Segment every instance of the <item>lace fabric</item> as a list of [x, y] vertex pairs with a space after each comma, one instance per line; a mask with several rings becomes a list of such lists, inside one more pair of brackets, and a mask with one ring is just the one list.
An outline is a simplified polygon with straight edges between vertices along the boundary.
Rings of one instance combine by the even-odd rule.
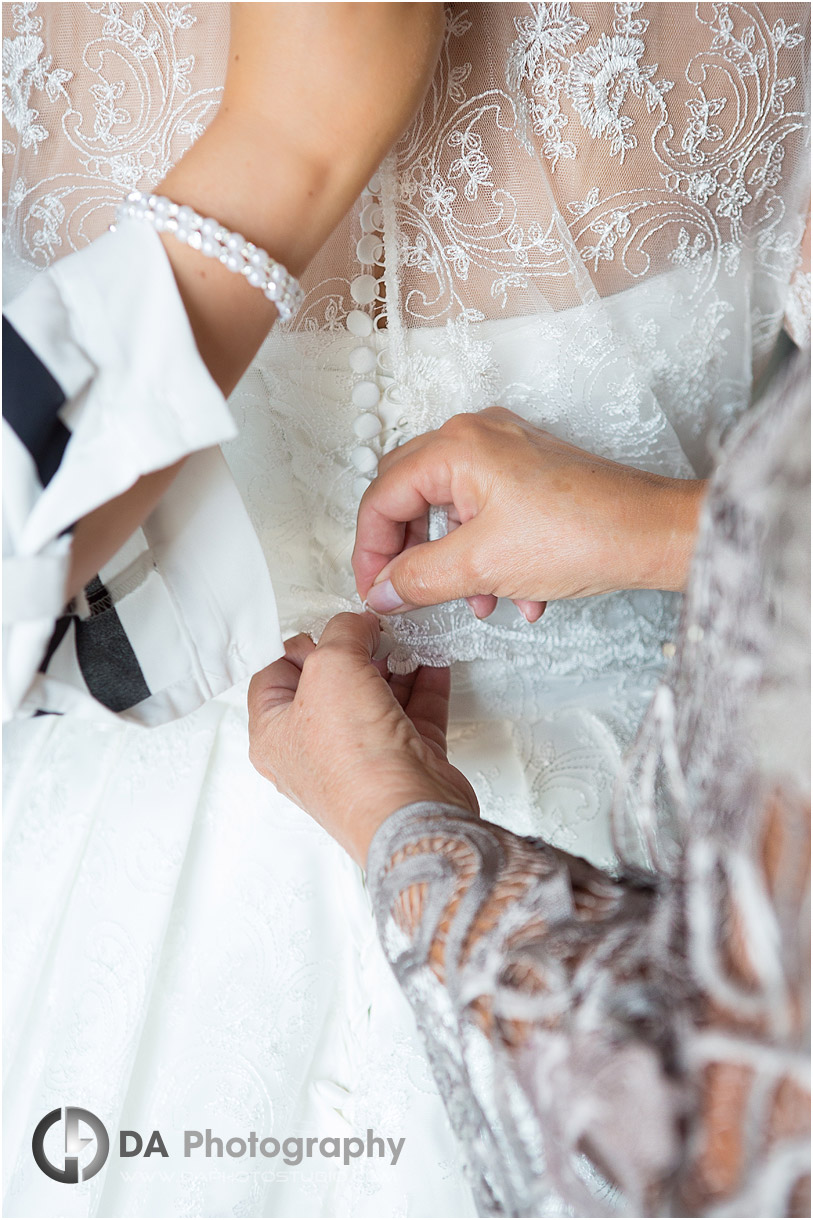
[[[798, 340], [805, 342], [802, 236], [807, 216], [808, 8], [800, 4], [556, 4], [449, 5], [443, 53], [423, 111], [305, 275], [306, 305], [295, 324], [272, 333], [230, 401], [241, 437], [224, 451], [273, 575], [284, 631], [317, 630], [334, 612], [358, 606], [349, 566], [357, 503], [381, 453], [456, 413], [498, 401], [578, 445], [667, 475], [707, 474], [720, 436], [745, 409], [787, 314]], [[123, 774], [116, 788], [89, 791], [98, 727], [50, 723], [47, 756], [36, 749], [44, 719], [12, 731], [6, 760], [18, 813], [11, 928], [38, 929], [15, 944], [14, 1072], [11, 1103], [25, 1131], [33, 1098], [57, 1105], [59, 1087], [91, 1073], [99, 1102], [119, 1114], [128, 1096], [144, 1129], [169, 1101], [164, 1076], [175, 1059], [189, 1125], [200, 1121], [196, 1090], [250, 1098], [240, 1116], [297, 1115], [287, 1077], [309, 1081], [322, 1023], [335, 1044], [352, 1043], [346, 1019], [390, 1002], [381, 976], [321, 990], [312, 981], [350, 902], [332, 890], [332, 857], [321, 884], [294, 885], [280, 873], [280, 823], [301, 876], [313, 876], [312, 842], [283, 798], [263, 797], [246, 769], [243, 691], [188, 720], [150, 733], [150, 743], [109, 726], [111, 770]], [[81, 4], [4, 6], [4, 291], [13, 297], [38, 271], [104, 232], [126, 190], [153, 188], [215, 114], [226, 68], [228, 5], [91, 1]], [[508, 605], [480, 624], [462, 603], [393, 621], [395, 668], [454, 661], [452, 749], [495, 821], [611, 868], [619, 865], [608, 812], [621, 752], [632, 740], [677, 632], [679, 598], [654, 592], [559, 603], [532, 629]], [[124, 1042], [114, 1020], [92, 1034], [93, 1063], [80, 1038], [83, 996], [109, 1014], [107, 962], [58, 929], [118, 928], [132, 863], [110, 824], [112, 807], [123, 824], [153, 836], [140, 847], [144, 877], [165, 876], [163, 905], [144, 928], [133, 918], [114, 938], [128, 1014]], [[275, 909], [292, 911], [297, 936], [284, 945], [254, 909], [217, 923], [207, 906], [222, 859], [240, 860], [251, 840]], [[85, 1210], [164, 1215], [177, 1205], [157, 1183], [109, 1184], [84, 1199]], [[229, 1204], [251, 1214], [291, 1214], [303, 1195], [231, 1183]], [[394, 1100], [415, 1103], [418, 1066], [411, 1067], [369, 1083], [367, 1113], [389, 1114]], [[354, 1211], [403, 1211], [383, 1177], [358, 1172], [346, 1194]], [[166, 811], [162, 776], [193, 775], [166, 877], [162, 836], [179, 825]], [[253, 988], [231, 959], [243, 928], [265, 963], [263, 988]], [[178, 1194], [178, 1207], [219, 1212], [222, 1189], [195, 1178]], [[41, 1215], [38, 1191], [12, 1154], [12, 1198]], [[651, 860], [644, 831], [625, 822], [614, 837], [628, 856]], [[172, 932], [168, 964], [188, 960], [189, 970], [153, 989], [167, 926]], [[275, 1043], [267, 998], [287, 995], [285, 1046]], [[426, 1181], [457, 1199], [452, 1170], [426, 1157]], [[326, 1051], [313, 1071], [354, 1092]], [[370, 940], [358, 879], [349, 882], [363, 944]], [[676, 832], [656, 826], [654, 850], [666, 856]], [[218, 746], [208, 718], [228, 720], [227, 751]], [[245, 831], [228, 832], [236, 799], [249, 817]], [[241, 980], [227, 999], [216, 976], [221, 967]], [[259, 1077], [242, 1062], [261, 1045]], [[198, 1038], [200, 1011], [219, 1014]], [[196, 835], [214, 845], [201, 863]], [[86, 833], [88, 866], [78, 871]], [[48, 1012], [35, 997], [55, 997]]]
[[[245, 428], [260, 404], [264, 478], [246, 481], [246, 442], [226, 449], [258, 530], [266, 539], [278, 593], [292, 595], [287, 627], [318, 630], [331, 613], [357, 604], [346, 564], [355, 507], [381, 452], [461, 411], [498, 401], [588, 450], [676, 476], [707, 473], [719, 434], [743, 411], [788, 311], [797, 333], [804, 329], [804, 282], [800, 251], [808, 209], [806, 162], [808, 68], [803, 50], [809, 16], [805, 5], [653, 5], [634, 3], [449, 6], [442, 56], [422, 112], [305, 276], [306, 305], [290, 333], [272, 335], [232, 403]], [[216, 110], [224, 66], [226, 6], [88, 4], [44, 9], [31, 3], [11, 6], [6, 44], [6, 248], [11, 257], [10, 286], [101, 232], [123, 190], [154, 186]], [[544, 672], [570, 672], [584, 632], [609, 642], [600, 665], [625, 670], [633, 621], [643, 633], [634, 663], [655, 666], [675, 623], [674, 599], [626, 596], [551, 606], [543, 631], [528, 632], [516, 617], [478, 623], [463, 604], [393, 622], [395, 669], [479, 658], [524, 659], [534, 647]], [[293, 556], [280, 539], [295, 535], [315, 505], [331, 525]], [[307, 419], [317, 386], [321, 408]]]
[[4, 292], [14, 296], [33, 273], [93, 240], [113, 224], [116, 202], [138, 185], [156, 185], [205, 128], [219, 106], [228, 44], [228, 8], [221, 5], [92, 3], [61, 6], [23, 2], [4, 11], [3, 69], [5, 252]]
[[[619, 460], [678, 476], [707, 474], [719, 437], [745, 407], [789, 308], [798, 324], [804, 281], [796, 272], [809, 202], [805, 168], [807, 69], [800, 55], [807, 13], [792, 7], [773, 17], [752, 6], [548, 5], [450, 6], [443, 54], [423, 111], [377, 176], [358, 211], [310, 271], [307, 311], [296, 326], [335, 354], [335, 420], [299, 441], [286, 416], [296, 409], [294, 395], [279, 394], [292, 465], [303, 470], [308, 498], [327, 473], [324, 509], [349, 529], [366, 473], [378, 454], [456, 413], [500, 402], [566, 439]], [[463, 604], [393, 622], [393, 668], [491, 658], [521, 663], [533, 649], [544, 673], [564, 673], [585, 634], [608, 642], [603, 667], [629, 665], [627, 598], [551, 607], [543, 632], [527, 632], [516, 616], [477, 623]], [[632, 606], [641, 644], [635, 663], [654, 665], [674, 629], [674, 598]], [[332, 588], [345, 562], [335, 543], [318, 538], [319, 573], [295, 582], [299, 615], [305, 587]], [[261, 359], [274, 380], [289, 366], [302, 370], [314, 349], [281, 337], [270, 340]], [[381, 430], [358, 446], [356, 399], [372, 402]], [[329, 612], [353, 604], [352, 584], [346, 585], [311, 623], [317, 630]], [[372, 368], [357, 375], [350, 362], [360, 346]], [[371, 334], [356, 335], [365, 310]], [[249, 498], [261, 529], [263, 506]], [[346, 280], [333, 272], [343, 257]]]
[[552, 1215], [566, 1208], [583, 1215], [806, 1215], [809, 1208], [809, 778], [805, 717], [810, 664], [805, 624], [809, 610], [809, 405], [805, 400], [809, 361], [739, 433], [727, 460], [712, 482], [675, 663], [656, 694], [631, 760], [626, 796], [639, 826], [652, 832], [657, 811], [653, 782], [660, 771], [677, 807], [676, 853], [648, 875], [629, 873], [614, 879], [536, 839], [521, 838], [453, 807], [410, 805], [386, 821], [371, 844], [367, 870], [383, 945], [417, 1016], [485, 1214]]

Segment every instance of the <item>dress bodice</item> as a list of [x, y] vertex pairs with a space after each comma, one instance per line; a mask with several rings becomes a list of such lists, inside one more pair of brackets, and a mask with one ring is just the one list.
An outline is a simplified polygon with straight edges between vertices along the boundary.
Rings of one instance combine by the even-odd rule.
[[[318, 629], [333, 613], [358, 606], [349, 560], [359, 497], [381, 450], [440, 425], [457, 412], [480, 409], [495, 401], [588, 451], [675, 478], [706, 475], [716, 439], [749, 402], [753, 354], [726, 340], [744, 329], [747, 295], [736, 280], [697, 306], [695, 281], [686, 269], [678, 266], [609, 297], [556, 312], [407, 329], [396, 351], [389, 332], [373, 329], [368, 336], [353, 335], [346, 327], [272, 335], [233, 399], [241, 434], [225, 451], [268, 558], [284, 624], [293, 629]], [[631, 592], [551, 604], [540, 627], [528, 626], [509, 604], [481, 623], [463, 602], [399, 617], [388, 626], [397, 642], [390, 663], [395, 667], [490, 659], [535, 667], [549, 676], [598, 674], [658, 663], [674, 629], [677, 597], [655, 592]], [[378, 428], [373, 436], [358, 433], [359, 422]]]
[[[303, 278], [306, 305], [294, 323], [273, 333], [232, 400], [244, 431], [227, 453], [267, 554], [286, 626], [313, 628], [338, 609], [357, 605], [349, 565], [356, 505], [383, 452], [455, 414], [499, 402], [588, 450], [676, 476], [706, 475], [725, 427], [745, 409], [785, 319], [802, 328], [809, 289], [799, 254], [809, 207], [807, 5], [677, 4], [613, 3], [449, 4], [441, 56], [421, 111]], [[6, 142], [8, 290], [104, 229], [125, 189], [153, 187], [215, 112], [225, 67], [227, 6], [21, 6], [8, 12]], [[601, 672], [656, 662], [674, 624], [674, 597], [637, 593], [551, 606], [540, 626], [531, 630], [508, 608], [480, 625], [462, 604], [394, 622], [394, 666], [480, 658], [539, 664], [548, 675]]]

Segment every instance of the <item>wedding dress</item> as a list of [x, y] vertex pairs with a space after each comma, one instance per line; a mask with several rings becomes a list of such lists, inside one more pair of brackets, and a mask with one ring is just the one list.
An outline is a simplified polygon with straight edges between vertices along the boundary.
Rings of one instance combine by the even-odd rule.
[[[419, 116], [306, 274], [306, 304], [293, 325], [273, 331], [230, 401], [240, 436], [223, 448], [269, 565], [284, 633], [319, 629], [333, 613], [358, 606], [349, 565], [356, 506], [382, 452], [458, 413], [498, 402], [587, 450], [672, 477], [708, 475], [725, 429], [748, 407], [784, 324], [801, 343], [809, 329], [809, 282], [800, 256], [807, 217], [808, 6], [632, 3], [451, 5], [438, 71]], [[238, 688], [178, 722], [155, 729], [50, 716], [12, 725], [6, 735], [6, 1210], [11, 1214], [471, 1215], [458, 1154], [412, 1020], [379, 948], [362, 876], [320, 830], [249, 769], [243, 688]], [[655, 591], [555, 603], [534, 627], [507, 605], [480, 624], [462, 602], [391, 621], [393, 669], [453, 662], [452, 760], [468, 774], [490, 819], [611, 868], [620, 859], [608, 816], [615, 777], [673, 644], [680, 598]], [[155, 185], [213, 115], [224, 70], [229, 14], [225, 5], [91, 3], [64, 7], [23, 3], [5, 9], [5, 291], [10, 298], [40, 269], [103, 232], [127, 189]], [[57, 1104], [81, 1104], [123, 1129], [324, 1135], [365, 1133], [407, 1139], [397, 1166], [373, 1160], [256, 1165], [238, 1161], [122, 1161], [68, 1192], [39, 1173], [30, 1156], [30, 1131]], [[644, 845], [622, 833], [625, 856], [646, 864]]]

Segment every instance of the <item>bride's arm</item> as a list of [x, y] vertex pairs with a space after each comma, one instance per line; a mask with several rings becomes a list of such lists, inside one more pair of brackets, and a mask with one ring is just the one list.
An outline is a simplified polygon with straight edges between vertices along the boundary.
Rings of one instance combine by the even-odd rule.
[[[431, 76], [444, 27], [441, 4], [250, 4], [232, 4], [229, 60], [222, 105], [212, 123], [155, 191], [217, 219], [267, 251], [297, 276], [301, 273], [346, 212], [418, 106]], [[203, 361], [224, 395], [231, 393], [276, 319], [276, 307], [243, 279], [165, 234], [162, 239]], [[156, 506], [180, 467], [180, 463], [142, 477], [133, 487], [80, 520], [74, 531], [68, 595], [76, 594]]]
[[[164, 180], [157, 192], [193, 206], [200, 214], [214, 216], [272, 254], [296, 276], [302, 272], [352, 204], [418, 106], [432, 74], [443, 27], [441, 4], [266, 4], [232, 4], [232, 27], [228, 67], [222, 104], [209, 128]], [[167, 236], [164, 240], [202, 356], [226, 395], [242, 375], [275, 319], [275, 307], [244, 281]]]

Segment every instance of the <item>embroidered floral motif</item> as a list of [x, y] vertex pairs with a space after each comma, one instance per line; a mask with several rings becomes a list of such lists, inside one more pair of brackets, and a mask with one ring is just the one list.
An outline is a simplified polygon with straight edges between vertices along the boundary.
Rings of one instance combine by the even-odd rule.
[[774, 45], [777, 50], [784, 47], [791, 48], [803, 43], [804, 37], [797, 22], [788, 26], [783, 18], [778, 18], [771, 31], [771, 38]]
[[52, 66], [54, 57], [44, 54], [45, 48], [39, 33], [42, 27], [42, 19], [34, 14], [36, 3], [25, 3], [12, 6], [13, 24], [17, 37], [3, 39], [2, 64], [2, 107], [4, 116], [21, 137], [21, 147], [37, 151], [38, 145], [48, 137], [48, 130], [38, 121], [39, 111], [28, 105], [34, 89], [45, 91], [48, 100], [53, 103], [60, 96], [67, 98], [66, 83], [72, 79], [72, 72]]
[[707, 171], [692, 176], [688, 179], [685, 189], [687, 196], [694, 202], [704, 205], [717, 189], [717, 180], [713, 174]]
[[701, 163], [704, 154], [698, 149], [701, 143], [719, 142], [725, 135], [720, 125], [711, 123], [710, 120], [722, 112], [726, 104], [726, 97], [707, 99], [702, 89], [699, 89], [700, 98], [687, 100], [686, 105], [692, 116], [683, 138], [682, 146], [693, 163]]
[[457, 196], [456, 190], [447, 184], [441, 176], [435, 174], [429, 184], [421, 188], [421, 196], [423, 200], [425, 213], [428, 217], [449, 215], [453, 204]]
[[[586, 35], [589, 29], [587, 22], [573, 15], [570, 2], [534, 4], [532, 17], [515, 18], [514, 22], [518, 37], [510, 49], [508, 59], [508, 87], [518, 97], [521, 123], [526, 130], [529, 116], [534, 130], [542, 138], [544, 155], [551, 160], [554, 169], [560, 158], [573, 159], [576, 154], [575, 144], [562, 138], [569, 119], [561, 111], [560, 95], [566, 82], [568, 48]], [[529, 107], [520, 87], [524, 80], [531, 81], [532, 96]], [[528, 143], [527, 133], [521, 136]]]
[[[134, 187], [152, 187], [203, 130], [217, 105], [220, 86], [201, 88], [193, 84], [196, 56], [180, 52], [182, 43], [199, 19], [191, 4], [128, 4], [91, 0], [86, 4], [66, 7], [48, 17], [58, 22], [74, 10], [88, 41], [83, 47], [81, 89], [69, 90], [75, 72], [56, 64], [45, 46], [43, 10], [34, 2], [11, 5], [13, 36], [3, 40], [3, 113], [9, 129], [2, 149], [5, 158], [36, 150], [56, 133], [70, 145], [70, 163], [83, 171], [25, 185], [10, 166], [3, 167], [17, 179], [8, 196], [19, 201], [6, 212], [5, 247], [18, 249], [25, 258], [41, 267], [66, 249], [77, 248], [110, 223], [120, 194]], [[38, 91], [61, 113], [42, 113], [31, 104]], [[85, 229], [86, 213], [99, 210], [103, 224]]]
[[130, 122], [130, 115], [128, 111], [115, 105], [124, 93], [124, 81], [114, 83], [104, 80], [90, 87], [90, 92], [95, 101], [94, 135], [109, 147], [114, 147], [119, 143], [111, 128], [117, 125], [123, 125]]
[[179, 4], [172, 3], [167, 5], [167, 16], [171, 29], [176, 30], [189, 30], [194, 24], [196, 19], [191, 11], [191, 3]]
[[458, 277], [463, 280], [467, 279], [471, 262], [470, 255], [462, 245], [455, 243], [444, 248], [443, 253], [444, 257], [448, 259]]
[[599, 189], [594, 186], [583, 201], [572, 201], [567, 204], [568, 210], [576, 217], [581, 217], [596, 207], [599, 201]]
[[613, 260], [616, 244], [619, 238], [625, 237], [630, 231], [631, 223], [628, 214], [621, 210], [614, 210], [608, 217], [595, 221], [590, 227], [593, 232], [597, 234], [597, 241], [591, 246], [585, 247], [582, 251], [582, 258], [588, 263], [592, 261], [595, 268], [600, 260]]
[[[778, 198], [788, 137], [803, 126], [797, 71], [781, 70], [801, 34], [800, 22], [772, 20], [767, 26], [757, 5], [701, 5], [679, 21], [692, 35], [684, 73], [693, 90], [673, 104], [674, 85], [647, 54], [651, 15], [642, 0], [624, 0], [609, 7], [608, 20], [587, 18], [590, 11], [564, 0], [506, 13], [513, 36], [506, 54], [506, 90], [483, 89], [472, 73], [473, 31], [459, 50], [455, 43], [470, 33], [467, 9], [456, 9], [449, 21], [439, 72], [424, 113], [399, 152], [397, 244], [400, 264], [433, 280], [407, 296], [417, 318], [442, 318], [464, 306], [462, 287], [487, 276], [491, 296], [502, 312], [535, 290], [548, 277], [571, 277], [583, 301], [596, 292], [588, 277], [615, 267], [636, 278], [650, 270], [653, 253], [662, 269], [677, 265], [710, 283], [718, 269], [730, 276], [739, 262], [736, 251], [760, 203], [760, 227], [782, 229], [784, 212]], [[493, 154], [508, 131], [552, 174], [600, 142], [619, 166], [637, 149], [633, 178], [640, 183], [634, 205], [624, 190], [607, 191], [591, 184], [580, 199], [561, 203], [571, 235], [544, 195], [523, 196], [507, 186]], [[675, 230], [662, 242], [658, 236], [666, 224]], [[666, 204], [658, 180], [675, 199]], [[532, 215], [541, 200], [545, 219]]]
[[449, 167], [449, 177], [456, 180], [465, 177], [467, 180], [464, 193], [467, 199], [476, 200], [481, 186], [491, 183], [492, 166], [483, 150], [482, 139], [478, 133], [469, 131], [454, 131], [449, 138], [449, 145], [460, 149], [462, 155]]
[[708, 261], [711, 252], [707, 249], [707, 240], [705, 234], [697, 233], [691, 242], [689, 234], [685, 228], [681, 228], [678, 237], [678, 242], [676, 247], [669, 256], [672, 263], [679, 266], [691, 266], [701, 259]]
[[663, 105], [663, 95], [673, 87], [670, 81], [652, 82], [659, 65], [641, 65], [645, 47], [642, 40], [625, 36], [602, 34], [597, 45], [572, 57], [568, 82], [568, 92], [583, 124], [593, 138], [606, 137], [611, 140], [611, 154], [620, 156], [622, 162], [627, 151], [637, 146], [637, 139], [632, 130], [635, 119], [620, 112], [629, 92], [645, 100], [650, 111], [657, 105]]
[[729, 184], [721, 186], [718, 192], [718, 203], [715, 210], [718, 216], [728, 217], [737, 225], [741, 218], [743, 207], [750, 202], [752, 197], [748, 192], [741, 177], [737, 177]]
[[520, 56], [519, 78], [533, 78], [541, 59], [543, 62], [546, 54], [563, 55], [569, 46], [587, 34], [589, 28], [586, 22], [574, 15], [569, 2], [531, 4], [534, 16], [527, 18], [515, 18], [515, 24], [519, 37], [510, 52], [510, 57]]
[[735, 65], [741, 77], [753, 76], [767, 65], [768, 58], [767, 47], [758, 44], [757, 35], [757, 27], [753, 25], [746, 26], [741, 33], [737, 34], [734, 21], [731, 16], [729, 4], [713, 4], [715, 17], [711, 23], [711, 29], [716, 31], [711, 46], [711, 50], [721, 50], [725, 59]]

